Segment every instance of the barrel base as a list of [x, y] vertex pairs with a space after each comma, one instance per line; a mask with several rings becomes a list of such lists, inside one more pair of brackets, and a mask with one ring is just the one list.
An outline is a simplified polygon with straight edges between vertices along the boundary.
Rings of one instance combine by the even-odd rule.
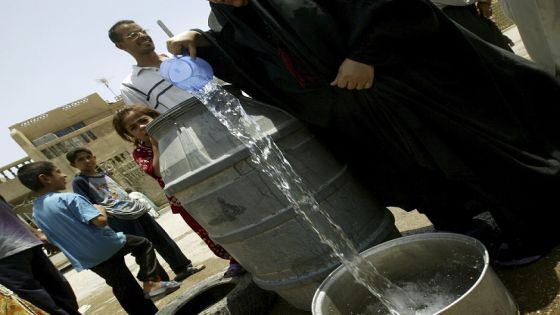
[[213, 276], [197, 284], [160, 310], [157, 314], [162, 315], [254, 315], [266, 314], [276, 299], [276, 293], [263, 290], [256, 286], [251, 279], [250, 275], [246, 275], [232, 278], [224, 278], [221, 273]]

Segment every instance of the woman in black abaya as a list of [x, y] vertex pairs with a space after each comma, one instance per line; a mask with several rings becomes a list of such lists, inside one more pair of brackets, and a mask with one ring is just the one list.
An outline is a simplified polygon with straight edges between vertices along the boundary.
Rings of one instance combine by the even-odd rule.
[[385, 205], [419, 210], [427, 214], [438, 229], [466, 232], [470, 227], [471, 217], [481, 211], [491, 211], [505, 238], [499, 260], [513, 264], [530, 262], [558, 243], [557, 220], [559, 216], [560, 143], [556, 126], [560, 118], [560, 84], [530, 62], [486, 43], [459, 28], [428, 0], [261, 0], [211, 0], [211, 31], [189, 31], [168, 40], [168, 49], [175, 54], [188, 47], [190, 54], [203, 57], [214, 66], [216, 76], [236, 85], [257, 99], [282, 107], [307, 123], [322, 140]]

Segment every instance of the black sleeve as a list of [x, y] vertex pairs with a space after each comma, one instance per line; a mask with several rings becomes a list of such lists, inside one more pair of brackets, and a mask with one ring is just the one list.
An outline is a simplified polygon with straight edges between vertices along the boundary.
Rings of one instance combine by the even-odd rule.
[[233, 83], [238, 82], [243, 79], [239, 76], [239, 71], [233, 66], [235, 61], [227, 59], [229, 54], [221, 50], [218, 41], [224, 41], [229, 37], [221, 32], [228, 32], [228, 26], [220, 32], [208, 31], [194, 30], [201, 33], [211, 44], [210, 46], [198, 48], [198, 54], [210, 63], [213, 67], [215, 76], [226, 82]]
[[352, 17], [349, 21], [348, 28], [350, 49], [346, 57], [370, 65], [381, 65], [389, 63], [398, 62], [398, 58], [411, 54], [416, 49], [421, 49], [422, 40], [437, 32], [440, 26], [439, 21], [438, 9], [429, 0], [384, 0], [378, 1], [363, 0], [359, 1], [351, 1], [348, 14]]
[[214, 70], [214, 75], [220, 79], [233, 85], [237, 89], [241, 89], [252, 97], [259, 100], [273, 104], [277, 103], [277, 99], [263, 92], [265, 89], [258, 88], [259, 84], [255, 78], [249, 78], [244, 75], [246, 65], [241, 65], [244, 59], [242, 56], [236, 57], [237, 50], [233, 51], [231, 49], [227, 52], [221, 49], [224, 44], [229, 47], [237, 47], [230, 39], [235, 37], [231, 34], [232, 29], [226, 24], [219, 33], [211, 30], [207, 31], [203, 31], [196, 29], [193, 30], [202, 34], [211, 44], [210, 46], [197, 48], [197, 54], [209, 62], [212, 66]]

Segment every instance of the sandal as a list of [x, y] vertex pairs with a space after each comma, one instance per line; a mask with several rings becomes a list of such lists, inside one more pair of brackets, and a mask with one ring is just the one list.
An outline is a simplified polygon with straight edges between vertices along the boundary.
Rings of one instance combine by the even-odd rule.
[[173, 281], [161, 281], [160, 283], [160, 287], [156, 289], [144, 293], [144, 298], [149, 299], [156, 299], [162, 297], [179, 289], [181, 285], [179, 282]]

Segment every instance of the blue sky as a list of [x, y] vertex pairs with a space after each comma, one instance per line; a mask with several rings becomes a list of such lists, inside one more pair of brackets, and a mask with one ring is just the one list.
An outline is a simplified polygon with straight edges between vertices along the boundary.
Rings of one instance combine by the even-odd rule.
[[0, 13], [0, 40], [2, 44], [0, 63], [0, 91], [2, 95], [1, 108], [3, 112], [0, 116], [0, 142], [3, 153], [0, 157], [0, 167], [27, 156], [10, 136], [8, 127], [12, 125], [71, 102], [96, 92], [107, 100], [112, 100], [113, 96], [107, 88], [95, 80], [102, 78], [107, 78], [112, 89], [118, 94], [120, 82], [129, 72], [134, 60], [126, 53], [117, 49], [108, 39], [107, 30], [115, 22], [122, 19], [132, 19], [148, 30], [154, 41], [158, 52], [165, 52], [165, 41], [167, 37], [155, 22], [160, 18], [175, 34], [191, 28], [207, 29], [207, 19], [210, 7], [206, 0], [163, 0], [159, 1], [137, 0], [112, 0], [80, 1], [60, 0], [50, 1], [28, 0], [4, 1]]

